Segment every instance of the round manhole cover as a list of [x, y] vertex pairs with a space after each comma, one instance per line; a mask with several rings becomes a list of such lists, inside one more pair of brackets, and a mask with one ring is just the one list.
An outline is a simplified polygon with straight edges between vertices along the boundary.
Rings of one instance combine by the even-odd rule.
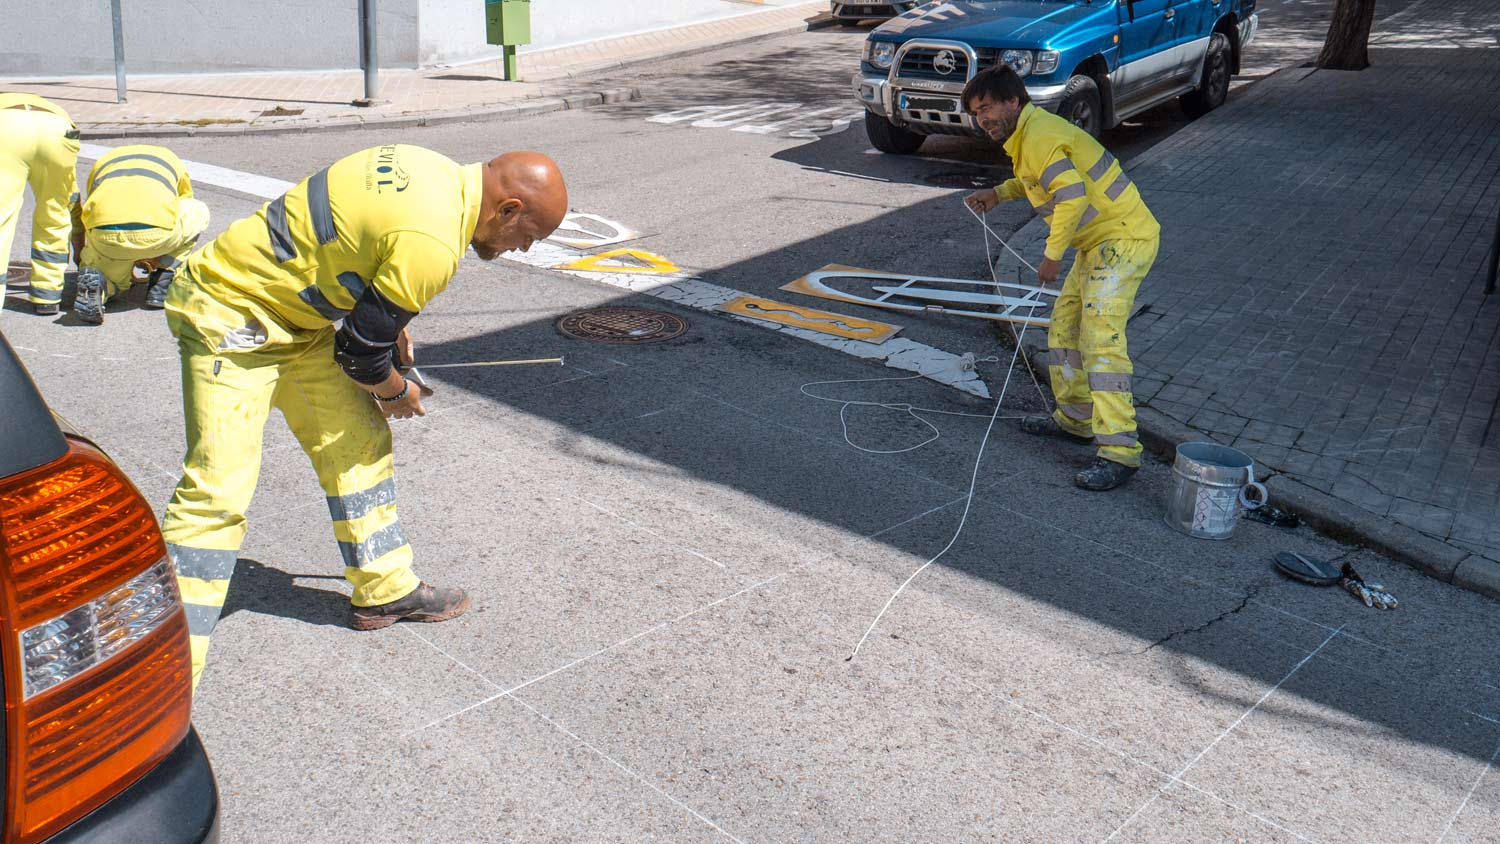
[[924, 181], [934, 186], [947, 188], [980, 190], [997, 186], [1002, 181], [986, 173], [969, 171], [957, 171], [936, 174], [926, 177]]
[[616, 307], [604, 307], [571, 313], [559, 318], [556, 323], [557, 330], [566, 337], [600, 343], [639, 343], [667, 340], [683, 335], [689, 326], [685, 319], [672, 314], [640, 308]]

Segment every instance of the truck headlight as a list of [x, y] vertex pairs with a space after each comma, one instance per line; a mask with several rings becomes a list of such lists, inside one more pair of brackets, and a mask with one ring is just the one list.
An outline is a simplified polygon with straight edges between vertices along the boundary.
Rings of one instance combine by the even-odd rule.
[[889, 69], [893, 63], [896, 51], [896, 44], [889, 42], [867, 42], [867, 60], [876, 67], [883, 69]]
[[1001, 55], [1001, 62], [1011, 67], [1019, 76], [1024, 77], [1030, 74], [1033, 68], [1033, 56], [1030, 50], [1004, 50]]
[[1058, 51], [1046, 50], [1036, 52], [1033, 70], [1034, 74], [1043, 75], [1050, 74], [1056, 70], [1058, 66], [1060, 55]]

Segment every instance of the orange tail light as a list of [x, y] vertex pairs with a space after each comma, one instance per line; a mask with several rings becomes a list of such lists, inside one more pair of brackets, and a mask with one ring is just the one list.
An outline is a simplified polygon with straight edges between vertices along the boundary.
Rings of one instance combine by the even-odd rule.
[[6, 750], [10, 772], [5, 791], [5, 844], [35, 844], [58, 831], [119, 793], [166, 756], [187, 735], [191, 705], [190, 660], [185, 616], [153, 512], [117, 466], [90, 444], [70, 438], [68, 454], [55, 462], [0, 481], [0, 640], [6, 699]]

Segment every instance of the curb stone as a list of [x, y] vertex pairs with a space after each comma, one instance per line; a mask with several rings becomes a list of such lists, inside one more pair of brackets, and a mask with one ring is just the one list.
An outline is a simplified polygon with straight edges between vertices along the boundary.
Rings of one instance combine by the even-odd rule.
[[550, 97], [541, 97], [494, 106], [481, 106], [470, 109], [425, 113], [408, 112], [370, 118], [344, 116], [302, 123], [283, 123], [258, 126], [251, 124], [219, 124], [173, 127], [160, 126], [128, 127], [117, 124], [97, 124], [82, 130], [82, 139], [87, 141], [114, 138], [146, 138], [293, 134], [375, 128], [407, 128], [467, 122], [496, 117], [525, 117], [615, 103], [640, 100], [640, 90], [634, 87], [621, 87], [592, 92]]
[[[1371, 548], [1438, 580], [1500, 600], [1500, 564], [1320, 491], [1284, 475], [1274, 475], [1265, 481], [1272, 502], [1300, 514], [1317, 531], [1344, 542]], [[1212, 440], [1205, 432], [1194, 429], [1146, 405], [1136, 407], [1139, 436], [1143, 445], [1169, 464], [1175, 460], [1175, 448], [1179, 443]], [[1200, 122], [1231, 112], [1242, 103], [1268, 94], [1274, 88], [1295, 83], [1316, 71], [1294, 66], [1279, 70], [1251, 87], [1243, 97], [1204, 118]], [[1047, 235], [1044, 222], [1035, 217], [1018, 229], [1009, 242], [1019, 252], [1036, 251]], [[1177, 144], [1168, 138], [1127, 163], [1132, 168], [1171, 154]], [[1020, 278], [1022, 268], [1019, 260], [1003, 249], [997, 262], [1001, 275]]]

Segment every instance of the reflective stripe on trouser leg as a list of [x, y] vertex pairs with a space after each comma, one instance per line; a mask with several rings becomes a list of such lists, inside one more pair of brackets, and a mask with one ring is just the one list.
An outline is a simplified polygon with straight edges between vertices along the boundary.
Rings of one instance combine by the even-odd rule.
[[1082, 260], [1076, 258], [1052, 309], [1048, 340], [1049, 345], [1048, 368], [1052, 390], [1059, 409], [1052, 416], [1062, 429], [1084, 438], [1092, 435], [1092, 400], [1079, 347], [1079, 330], [1081, 314]]
[[195, 318], [206, 324], [235, 319], [233, 312], [203, 295], [191, 298], [185, 311], [169, 315], [169, 324], [179, 340], [187, 446], [182, 477], [166, 509], [161, 530], [178, 568], [179, 586], [188, 607], [194, 686], [202, 673], [211, 633], [227, 592], [235, 558], [246, 531], [244, 513], [250, 504], [260, 469], [262, 434], [270, 408], [277, 370], [273, 353], [215, 355], [198, 331]]
[[71, 215], [71, 198], [77, 192], [76, 167], [80, 141], [63, 137], [72, 127], [67, 120], [52, 114], [37, 114], [36, 118], [44, 123], [31, 162], [29, 180], [36, 203], [32, 217], [31, 281], [31, 301], [35, 303], [56, 303], [61, 301], [65, 274], [70, 255]]
[[333, 360], [334, 328], [328, 327], [283, 371], [274, 401], [311, 460], [328, 500], [336, 540], [345, 563], [345, 576], [354, 588], [351, 600], [355, 606], [374, 606], [400, 599], [415, 590], [420, 583], [411, 568], [413, 553], [403, 534], [396, 510], [391, 432], [385, 418], [369, 394], [349, 379]]
[[211, 635], [221, 613], [225, 602], [238, 555], [237, 550], [202, 549], [170, 544], [166, 548], [177, 572], [177, 580], [187, 616], [192, 660], [192, 684], [196, 691], [205, 662]]
[[1118, 240], [1107, 242], [1082, 254], [1078, 263], [1084, 266], [1079, 345], [1094, 408], [1092, 433], [1098, 446], [1098, 456], [1129, 466], [1140, 466], [1142, 449], [1138, 439], [1130, 378], [1133, 367], [1128, 355], [1126, 334], [1127, 322], [1139, 287], [1154, 262], [1158, 247], [1157, 241]]

